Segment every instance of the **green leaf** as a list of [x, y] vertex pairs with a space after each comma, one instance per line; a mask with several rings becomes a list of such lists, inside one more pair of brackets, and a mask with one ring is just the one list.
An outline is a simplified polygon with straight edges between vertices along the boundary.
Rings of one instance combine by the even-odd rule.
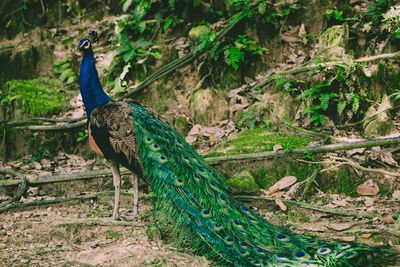
[[133, 49], [129, 51], [124, 54], [123, 53], [123, 58], [125, 62], [126, 63], [132, 60], [136, 55], [136, 51]]
[[342, 114], [347, 105], [347, 101], [346, 100], [342, 100], [338, 103], [337, 108], [337, 110], [340, 115]]
[[141, 39], [139, 40], [134, 44], [133, 49], [135, 49], [144, 48], [149, 46], [153, 44], [152, 42], [144, 40], [145, 39]]
[[163, 27], [164, 31], [166, 31], [169, 27], [173, 21], [173, 19], [170, 18], [166, 19], [166, 20]]
[[132, 0], [125, 0], [122, 7], [123, 12], [126, 12], [128, 10], [132, 3]]
[[64, 82], [65, 81], [73, 75], [74, 75], [74, 73], [72, 69], [66, 69], [60, 76], [60, 80]]
[[116, 52], [119, 54], [121, 54], [131, 49], [131, 48], [124, 46], [120, 47], [118, 47], [116, 48]]
[[162, 54], [158, 52], [150, 52], [149, 54], [155, 58], [156, 59], [161, 59], [162, 58]]
[[134, 10], [133, 15], [136, 21], [140, 21], [145, 17], [147, 13], [150, 8], [152, 2], [147, 0], [141, 0], [137, 5]]

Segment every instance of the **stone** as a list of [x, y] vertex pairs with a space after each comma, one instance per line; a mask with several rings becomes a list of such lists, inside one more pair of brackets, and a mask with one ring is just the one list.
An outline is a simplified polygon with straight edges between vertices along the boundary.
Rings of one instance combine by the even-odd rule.
[[368, 110], [365, 116], [366, 118], [371, 117], [377, 115], [376, 119], [370, 120], [366, 120], [363, 125], [364, 129], [364, 134], [374, 136], [378, 136], [387, 135], [391, 133], [395, 129], [395, 125], [386, 112], [388, 110], [392, 108], [392, 105], [388, 96], [385, 94], [382, 98], [381, 102], [377, 107], [371, 106]]
[[189, 32], [188, 34], [188, 38], [193, 42], [198, 41], [200, 40], [202, 35], [206, 35], [210, 33], [210, 31], [211, 31], [209, 27], [204, 25], [200, 25], [200, 26], [193, 27]]
[[346, 54], [346, 43], [349, 38], [349, 29], [347, 24], [342, 25], [336, 25], [329, 28], [321, 35], [319, 40], [317, 56], [327, 58], [325, 59], [330, 59], [334, 58], [339, 59], [347, 59], [351, 57]]
[[174, 126], [175, 128], [178, 132], [180, 134], [183, 136], [186, 136], [189, 132], [190, 128], [187, 120], [186, 117], [182, 116], [177, 116], [174, 120]]
[[203, 89], [195, 92], [192, 96], [190, 100], [190, 114], [194, 121], [199, 124], [209, 126], [217, 122], [228, 118], [229, 114], [229, 106], [225, 96], [222, 91], [215, 90], [211, 89]]
[[252, 175], [248, 170], [244, 170], [240, 172], [235, 174], [234, 174], [232, 178], [228, 179], [226, 182], [226, 184], [233, 193], [253, 193], [259, 190], [260, 188]]

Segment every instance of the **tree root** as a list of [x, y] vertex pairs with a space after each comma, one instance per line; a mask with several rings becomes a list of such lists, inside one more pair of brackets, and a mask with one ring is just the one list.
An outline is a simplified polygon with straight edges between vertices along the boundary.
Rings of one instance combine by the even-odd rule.
[[214, 157], [204, 159], [210, 164], [216, 164], [220, 162], [234, 160], [247, 160], [251, 159], [258, 160], [269, 158], [286, 156], [298, 154], [313, 153], [323, 153], [344, 150], [377, 146], [390, 145], [396, 144], [400, 143], [400, 137], [394, 137], [396, 138], [391, 138], [373, 139], [362, 141], [341, 143], [325, 145], [320, 146], [304, 147], [292, 149], [272, 151], [254, 153], [235, 155]]
[[[375, 213], [365, 213], [353, 211], [342, 210], [335, 208], [324, 207], [319, 205], [307, 203], [305, 202], [301, 202], [290, 200], [285, 200], [281, 199], [286, 205], [290, 204], [298, 206], [302, 208], [304, 208], [332, 214], [344, 216], [350, 216], [362, 218], [367, 218], [371, 219], [376, 217], [380, 218], [381, 214]], [[271, 197], [255, 196], [247, 196], [241, 195], [239, 196], [235, 196], [236, 199], [243, 200], [254, 200], [269, 201], [274, 202], [275, 198]], [[400, 214], [391, 214], [394, 219], [395, 219], [400, 216]]]
[[337, 168], [343, 165], [348, 165], [354, 168], [365, 172], [371, 172], [389, 176], [394, 177], [400, 177], [400, 173], [396, 172], [391, 172], [384, 169], [376, 168], [369, 168], [361, 166], [359, 163], [347, 158], [331, 156], [330, 159], [332, 160], [326, 160], [317, 162], [311, 161], [302, 160], [298, 159], [298, 161], [299, 161], [311, 164], [328, 164], [330, 165], [335, 164], [332, 166], [324, 169], [319, 172], [327, 172]]
[[15, 196], [11, 199], [5, 202], [0, 205], [0, 214], [3, 210], [7, 210], [11, 205], [10, 204], [19, 200], [20, 200], [21, 196], [25, 193], [27, 185], [27, 181], [25, 176], [21, 173], [10, 169], [0, 169], [0, 173], [13, 175], [19, 177], [20, 177], [20, 181], [21, 185]]

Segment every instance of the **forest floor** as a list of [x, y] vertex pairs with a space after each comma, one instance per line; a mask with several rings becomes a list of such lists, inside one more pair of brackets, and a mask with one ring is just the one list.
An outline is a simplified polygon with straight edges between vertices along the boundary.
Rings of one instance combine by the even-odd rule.
[[[167, 231], [160, 229], [156, 222], [151, 199], [140, 193], [139, 206], [140, 218], [133, 222], [114, 221], [111, 219], [114, 200], [113, 196], [101, 196], [88, 200], [77, 200], [65, 203], [10, 210], [0, 215], [0, 266], [208, 266], [213, 264], [204, 257], [191, 254], [175, 247]], [[275, 202], [258, 201], [246, 201], [248, 206], [263, 216], [273, 224], [287, 227], [298, 234], [312, 234], [322, 238], [328, 238], [348, 242], [354, 241], [370, 245], [391, 245], [400, 243], [400, 231], [391, 217], [365, 218], [339, 215], [311, 210], [291, 205], [286, 212], [279, 209]], [[348, 210], [363, 213], [381, 213], [388, 210], [392, 214], [400, 213], [400, 196], [395, 196], [390, 200], [383, 196], [365, 197], [353, 197], [319, 192], [306, 202], [343, 210]], [[54, 162], [29, 163], [15, 167], [18, 161], [8, 162], [7, 165], [18, 169], [29, 177], [35, 177], [52, 174], [62, 173], [71, 169], [82, 171], [104, 168], [104, 159], [85, 160], [78, 156], [73, 156], [60, 153]], [[58, 183], [65, 191], [62, 195], [77, 195], [97, 192], [94, 188], [101, 190], [112, 188], [112, 177]], [[22, 198], [20, 202], [28, 202], [55, 199], [54, 193], [58, 190], [56, 184], [29, 188], [29, 195]], [[120, 214], [132, 214], [132, 196], [122, 195]], [[142, 184], [140, 191], [146, 190], [146, 186]], [[8, 198], [2, 196], [2, 202]], [[124, 183], [125, 190], [129, 187]]]
[[[0, 217], [2, 241], [0, 245], [0, 266], [208, 266], [205, 258], [179, 252], [171, 246], [163, 242], [157, 234], [148, 234], [149, 229], [148, 225], [152, 218], [141, 218], [134, 222], [113, 221], [110, 217], [96, 217], [105, 215], [101, 212], [92, 212], [104, 209], [108, 215], [108, 208], [112, 206], [113, 198], [109, 197], [91, 201], [76, 201], [66, 204], [62, 204], [9, 212]], [[140, 214], [145, 215], [151, 208], [151, 200], [139, 200]], [[123, 203], [122, 213], [127, 212], [130, 202], [126, 201], [127, 197], [122, 197]]]

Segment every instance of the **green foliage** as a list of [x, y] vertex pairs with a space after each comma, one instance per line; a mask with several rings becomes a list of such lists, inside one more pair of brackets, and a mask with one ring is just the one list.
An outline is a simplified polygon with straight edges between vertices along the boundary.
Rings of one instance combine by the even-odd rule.
[[[236, 39], [227, 38], [227, 44], [222, 47], [221, 42], [218, 42], [211, 48], [210, 53], [211, 57], [215, 60], [218, 60], [221, 54], [223, 54], [224, 62], [231, 67], [236, 70], [239, 68], [239, 62], [247, 62], [246, 59], [247, 56], [254, 55], [262, 56], [264, 52], [269, 50], [256, 44], [256, 42], [247, 38], [249, 37], [245, 34], [243, 35], [238, 35]], [[209, 38], [207, 40], [213, 40]], [[207, 45], [201, 45], [205, 47]]]
[[395, 89], [393, 93], [388, 96], [394, 99], [392, 100], [395, 101], [396, 101], [400, 99], [400, 91], [399, 89]]
[[86, 139], [88, 136], [88, 131], [86, 128], [85, 132], [78, 132], [78, 138], [76, 139], [78, 142], [82, 142], [82, 141], [86, 140]]
[[34, 133], [34, 136], [30, 139], [29, 144], [30, 150], [33, 151], [33, 158], [32, 156], [31, 162], [37, 161], [35, 162], [40, 162], [42, 158], [49, 157], [51, 157], [52, 156], [51, 149], [43, 145], [43, 144], [39, 138], [37, 133]]
[[[283, 149], [290, 149], [307, 146], [311, 141], [310, 139], [303, 137], [283, 135], [278, 133], [274, 133], [264, 128], [253, 128], [255, 129], [244, 130], [240, 132], [237, 136], [237, 138], [228, 142], [223, 145], [217, 146], [216, 151], [221, 150], [225, 152], [212, 152], [205, 157], [211, 157], [225, 155], [231, 155], [247, 153], [270, 151], [273, 149], [274, 145], [278, 144], [282, 145]], [[224, 151], [227, 147], [233, 148], [230, 151]]]
[[67, 58], [56, 61], [53, 65], [53, 72], [55, 75], [59, 75], [59, 79], [63, 82], [69, 85], [72, 84], [77, 81], [77, 76], [71, 66], [71, 60], [70, 58]]
[[[360, 113], [360, 108], [362, 99], [360, 99], [360, 91], [362, 87], [362, 82], [365, 77], [359, 64], [338, 64], [335, 66], [321, 69], [317, 68], [311, 71], [305, 81], [302, 80], [296, 81], [291, 78], [285, 79], [281, 77], [277, 78], [276, 89], [284, 90], [295, 93], [302, 92], [295, 98], [304, 102], [307, 107], [301, 112], [304, 114], [310, 113], [312, 121], [317, 125], [325, 121], [327, 116], [332, 119], [351, 120], [356, 115]], [[316, 83], [315, 80], [323, 80], [324, 82]]]
[[331, 19], [331, 18], [341, 22], [348, 21], [358, 21], [358, 18], [353, 18], [355, 17], [349, 18], [344, 18], [343, 15], [343, 11], [328, 9], [327, 9], [325, 13], [327, 19]]
[[384, 19], [383, 20], [384, 23], [386, 24], [385, 27], [395, 38], [400, 39], [400, 7], [398, 6], [394, 7], [392, 7], [387, 13], [383, 14]]
[[110, 230], [106, 230], [105, 233], [106, 239], [109, 239], [118, 240], [122, 238], [122, 233], [121, 233], [117, 231]]
[[158, 51], [153, 51], [159, 49], [159, 47], [155, 45], [151, 42], [141, 39], [135, 42], [133, 46], [131, 41], [127, 39], [126, 34], [121, 33], [120, 37], [118, 40], [121, 46], [116, 49], [117, 53], [121, 56], [126, 63], [130, 62], [138, 58], [137, 63], [140, 64], [144, 63], [148, 58], [150, 56], [159, 60], [162, 56]]
[[373, 1], [372, 4], [368, 5], [368, 10], [366, 14], [374, 24], [380, 23], [383, 17], [383, 14], [390, 9], [391, 5], [391, 1], [389, 0], [376, 0], [378, 1]]

